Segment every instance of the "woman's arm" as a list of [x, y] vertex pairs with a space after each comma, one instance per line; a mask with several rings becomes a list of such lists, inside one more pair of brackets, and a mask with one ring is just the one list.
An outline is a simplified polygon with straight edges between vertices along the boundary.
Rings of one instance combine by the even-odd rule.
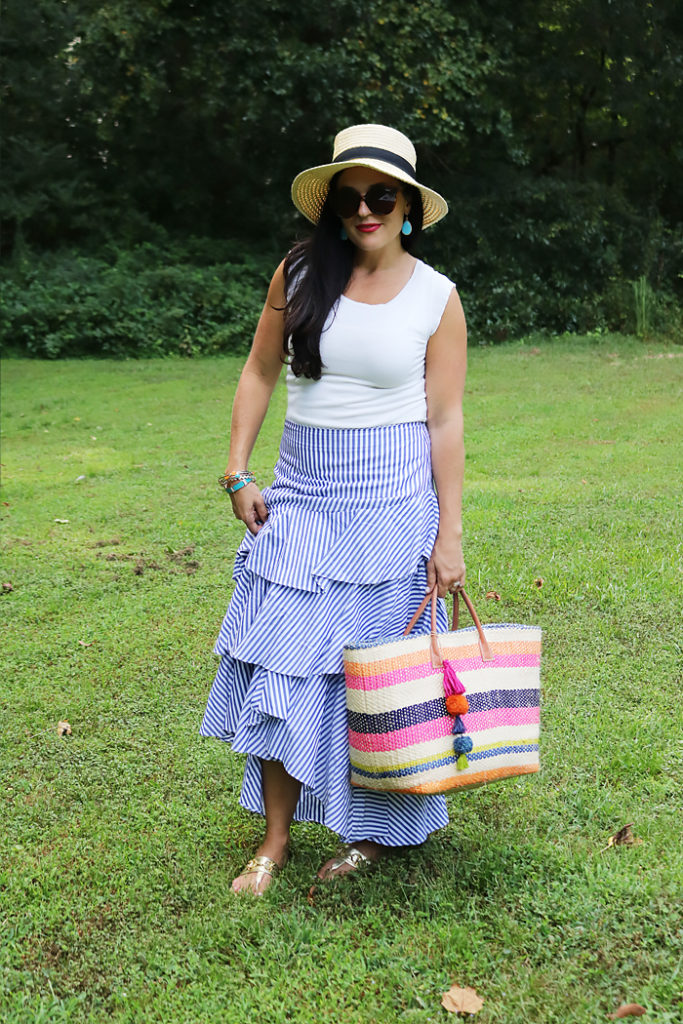
[[[255, 334], [250, 353], [241, 374], [233, 402], [227, 472], [245, 471], [282, 367], [285, 299], [283, 265], [281, 263], [273, 276]], [[235, 516], [246, 524], [251, 533], [257, 533], [267, 518], [268, 513], [259, 488], [254, 484], [248, 484], [230, 496]]]
[[462, 550], [462, 517], [461, 513], [464, 465], [463, 415], [462, 411], [467, 355], [467, 333], [464, 315], [458, 294], [452, 290], [439, 326], [427, 345], [426, 369], [427, 423], [431, 441], [432, 455], [432, 469], [439, 501], [439, 528], [433, 551], [427, 565], [427, 588], [431, 590], [436, 582], [440, 597], [444, 597], [453, 583], [464, 583], [465, 567]]

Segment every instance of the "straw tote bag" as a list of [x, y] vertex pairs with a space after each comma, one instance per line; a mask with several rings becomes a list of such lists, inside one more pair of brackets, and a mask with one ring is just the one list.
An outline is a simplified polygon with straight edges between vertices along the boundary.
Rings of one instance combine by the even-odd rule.
[[[436, 587], [422, 602], [401, 638], [370, 646], [344, 646], [344, 655], [352, 785], [365, 789], [420, 794], [431, 794], [474, 787], [505, 778], [539, 771], [540, 673], [541, 628], [507, 623], [482, 626], [468, 595], [461, 588], [454, 597], [452, 632], [436, 634]], [[411, 630], [431, 601], [431, 634], [410, 637]], [[458, 629], [459, 596], [463, 599], [475, 625]]]

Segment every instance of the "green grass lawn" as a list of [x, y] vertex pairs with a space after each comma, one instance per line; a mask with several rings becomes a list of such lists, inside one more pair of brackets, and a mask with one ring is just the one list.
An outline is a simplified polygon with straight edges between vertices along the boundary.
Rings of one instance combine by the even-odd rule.
[[[242, 532], [215, 480], [224, 467], [229, 413], [239, 361], [5, 362], [3, 380], [2, 580], [13, 588], [1, 595], [4, 670], [0, 682], [0, 766], [4, 826], [0, 832], [0, 1021], [149, 1022], [201, 1024], [373, 1024], [448, 1020], [439, 999], [452, 984], [475, 987], [485, 1001], [478, 1022], [565, 1024], [603, 1021], [622, 1001], [644, 1004], [650, 1024], [683, 1019], [681, 948], [683, 717], [681, 707], [681, 350], [604, 337], [473, 350], [466, 397], [467, 457], [465, 524], [468, 590], [485, 620], [533, 622], [544, 628], [541, 774], [450, 797], [451, 825], [420, 848], [306, 901], [315, 868], [335, 849], [335, 838], [315, 825], [294, 826], [295, 857], [262, 901], [234, 898], [229, 884], [260, 838], [261, 820], [238, 808], [241, 762], [222, 743], [199, 739], [198, 728], [217, 660], [210, 652], [230, 593], [232, 557]], [[280, 385], [251, 466], [266, 481], [275, 460], [285, 401]], [[629, 822], [640, 843], [603, 850], [612, 834]], [[69, 720], [73, 735], [59, 737], [58, 721]]]

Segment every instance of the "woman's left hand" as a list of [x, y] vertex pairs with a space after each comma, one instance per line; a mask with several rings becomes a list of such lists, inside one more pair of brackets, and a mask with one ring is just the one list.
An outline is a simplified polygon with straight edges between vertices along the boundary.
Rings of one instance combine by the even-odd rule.
[[464, 585], [466, 569], [463, 556], [461, 539], [456, 537], [446, 537], [438, 534], [431, 556], [427, 563], [427, 592], [431, 591], [436, 583], [438, 590], [438, 597], [444, 597], [457, 584]]

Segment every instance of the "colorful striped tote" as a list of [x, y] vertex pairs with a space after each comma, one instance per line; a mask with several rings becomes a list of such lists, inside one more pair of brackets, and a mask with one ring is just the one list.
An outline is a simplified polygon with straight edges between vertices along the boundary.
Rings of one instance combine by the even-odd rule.
[[[482, 625], [468, 596], [459, 590], [474, 622], [473, 627], [458, 629], [458, 594], [454, 597], [453, 632], [436, 634], [436, 589], [425, 598], [400, 639], [367, 646], [345, 646], [344, 655], [352, 785], [372, 790], [428, 794], [482, 785], [500, 779], [539, 771], [540, 675], [541, 631], [540, 627], [509, 624]], [[432, 634], [416, 636], [409, 635], [431, 600]]]

